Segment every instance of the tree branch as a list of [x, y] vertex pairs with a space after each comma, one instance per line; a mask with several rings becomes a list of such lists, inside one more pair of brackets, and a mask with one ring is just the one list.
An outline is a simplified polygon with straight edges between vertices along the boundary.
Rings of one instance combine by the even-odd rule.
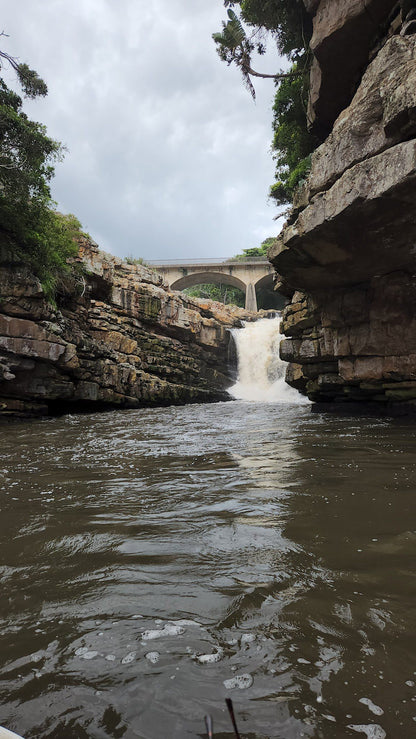
[[271, 78], [279, 80], [283, 79], [301, 77], [303, 73], [299, 71], [300, 72], [294, 72], [271, 74], [261, 73], [257, 72], [251, 68], [248, 64], [241, 64], [242, 67], [249, 75], [261, 78]]
[[[14, 70], [17, 72], [19, 71], [19, 65], [16, 59], [5, 52], [4, 52], [0, 50], [0, 58], [2, 58], [8, 61]], [[2, 36], [5, 35], [3, 31], [0, 35]]]

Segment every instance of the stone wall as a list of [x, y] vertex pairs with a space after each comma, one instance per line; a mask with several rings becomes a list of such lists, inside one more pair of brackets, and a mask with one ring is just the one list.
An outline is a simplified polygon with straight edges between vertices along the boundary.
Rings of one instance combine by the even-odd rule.
[[78, 410], [209, 401], [229, 398], [226, 389], [231, 383], [227, 368], [228, 356], [229, 328], [240, 324], [242, 317], [251, 318], [241, 309], [228, 310], [220, 304], [187, 299], [183, 294], [170, 292], [159, 275], [146, 267], [130, 265], [103, 252], [86, 240], [81, 247], [80, 258], [88, 271], [61, 296], [58, 310], [46, 302], [39, 280], [15, 265], [0, 265], [0, 416], [38, 415], [74, 409]]
[[[350, 0], [340, 3], [323, 0], [313, 4], [314, 32], [311, 45], [316, 57], [312, 66], [310, 111], [314, 127], [320, 131], [330, 130], [320, 147], [313, 153], [310, 176], [299, 189], [288, 221], [269, 255], [277, 274], [277, 287], [293, 298], [283, 315], [283, 330], [287, 337], [281, 348], [282, 358], [291, 362], [286, 379], [317, 401], [373, 401], [377, 403], [406, 403], [409, 408], [416, 402], [416, 321], [415, 317], [416, 229], [416, 24], [416, 8], [403, 10], [397, 2]], [[339, 86], [338, 97], [333, 99], [331, 89], [336, 82]]]

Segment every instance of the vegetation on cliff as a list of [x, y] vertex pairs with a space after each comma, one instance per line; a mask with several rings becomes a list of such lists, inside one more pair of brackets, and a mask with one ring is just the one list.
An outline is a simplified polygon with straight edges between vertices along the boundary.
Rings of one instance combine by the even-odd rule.
[[307, 175], [310, 169], [310, 154], [318, 143], [314, 135], [309, 132], [307, 126], [307, 118], [308, 76], [309, 70], [307, 67], [301, 77], [284, 80], [276, 93], [273, 108], [273, 135], [272, 146], [273, 156], [276, 162], [276, 182], [271, 186], [269, 194], [280, 206], [292, 200], [294, 191], [298, 185]]
[[[23, 110], [23, 99], [0, 78], [0, 247], [3, 258], [26, 264], [40, 279], [48, 297], [53, 299], [59, 282], [70, 269], [67, 260], [78, 252], [75, 237], [79, 234], [80, 224], [73, 215], [64, 216], [55, 210], [56, 205], [52, 199], [49, 184], [54, 174], [54, 163], [62, 159], [63, 151], [62, 145], [48, 136], [45, 126], [29, 119]], [[0, 67], [10, 65], [16, 73], [19, 83], [26, 97], [32, 98], [47, 95], [47, 86], [37, 73], [25, 64], [21, 64], [4, 52], [0, 51]]]
[[267, 254], [268, 250], [272, 244], [275, 240], [275, 237], [268, 237], [261, 242], [260, 246], [247, 248], [240, 253], [233, 257], [233, 260], [239, 261], [243, 261], [252, 258], [262, 257], [267, 258]]
[[[228, 10], [228, 22], [223, 24], [222, 33], [213, 34], [219, 55], [228, 64], [235, 63], [242, 72], [244, 82], [254, 97], [252, 76], [273, 78], [278, 86], [274, 106], [272, 151], [276, 162], [276, 182], [271, 186], [269, 194], [279, 204], [290, 203], [295, 188], [308, 172], [310, 164], [309, 155], [318, 143], [307, 127], [307, 103], [310, 60], [308, 46], [312, 30], [311, 20], [301, 0], [224, 0], [224, 5]], [[254, 71], [251, 64], [251, 57], [254, 52], [265, 54], [265, 40], [267, 32], [271, 35], [281, 53], [293, 63], [289, 72], [264, 75]], [[240, 21], [233, 9], [237, 5], [240, 9]], [[247, 24], [251, 32], [246, 34], [241, 20]]]
[[220, 284], [203, 283], [183, 290], [184, 293], [191, 297], [207, 299], [227, 304], [231, 304], [241, 307], [245, 307], [245, 295], [241, 289], [226, 284], [218, 283]]

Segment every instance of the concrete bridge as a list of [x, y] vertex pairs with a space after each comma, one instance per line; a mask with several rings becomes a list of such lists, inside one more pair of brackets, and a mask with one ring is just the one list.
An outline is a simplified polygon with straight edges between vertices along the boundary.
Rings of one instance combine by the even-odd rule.
[[240, 261], [229, 259], [217, 259], [185, 261], [181, 260], [152, 261], [147, 263], [156, 269], [165, 279], [171, 289], [180, 290], [200, 284], [227, 284], [239, 288], [245, 295], [245, 306], [247, 310], [257, 311], [257, 295], [261, 292], [273, 293], [273, 269], [270, 263], [263, 257], [253, 257]]

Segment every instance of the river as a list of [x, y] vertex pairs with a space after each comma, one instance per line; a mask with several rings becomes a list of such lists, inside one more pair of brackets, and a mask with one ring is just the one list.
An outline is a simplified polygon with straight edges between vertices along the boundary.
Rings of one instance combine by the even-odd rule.
[[312, 737], [413, 737], [416, 730], [414, 573], [416, 532], [413, 514], [416, 483], [415, 426], [403, 419], [339, 417], [313, 413], [290, 392], [270, 402], [247, 401], [61, 417], [9, 425], [0, 429], [1, 544], [0, 723], [29, 739], [103, 737], [158, 739], [206, 737], [204, 715], [212, 715], [216, 739], [230, 739], [235, 735], [223, 699], [232, 697], [241, 737], [256, 739]]

